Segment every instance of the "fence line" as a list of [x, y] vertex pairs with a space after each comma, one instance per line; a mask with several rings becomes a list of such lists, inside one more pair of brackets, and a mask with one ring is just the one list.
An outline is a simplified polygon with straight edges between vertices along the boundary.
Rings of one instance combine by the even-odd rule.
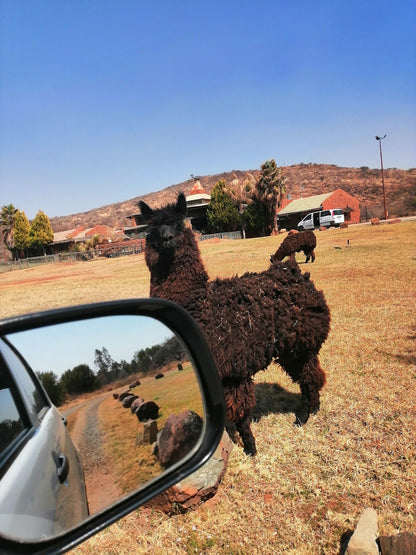
[[242, 239], [242, 236], [241, 231], [235, 231], [233, 232], [224, 232], [213, 234], [200, 235], [199, 240], [201, 241], [214, 238], [227, 239]]
[[[91, 251], [67, 253], [63, 253], [26, 258], [5, 262], [0, 262], [0, 273], [4, 272], [33, 267], [43, 264], [48, 264], [72, 261], [87, 261], [100, 256], [111, 258], [135, 254], [137, 254], [143, 251], [143, 244], [134, 244], [136, 245], [115, 246], [111, 246], [104, 248], [100, 248], [95, 251]], [[202, 235], [198, 236], [201, 241], [214, 238], [227, 239], [242, 239], [242, 235], [239, 230], [234, 232], [225, 232], [214, 234]]]

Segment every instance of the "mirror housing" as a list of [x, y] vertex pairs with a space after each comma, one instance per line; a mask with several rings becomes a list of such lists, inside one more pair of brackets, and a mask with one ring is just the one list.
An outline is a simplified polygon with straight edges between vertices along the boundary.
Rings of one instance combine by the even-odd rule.
[[204, 424], [201, 437], [196, 446], [183, 460], [169, 468], [158, 477], [146, 483], [137, 491], [125, 497], [67, 532], [53, 538], [37, 542], [19, 542], [0, 536], [0, 551], [4, 553], [31, 554], [62, 553], [74, 547], [136, 509], [195, 471], [207, 461], [216, 449], [223, 433], [225, 416], [225, 406], [222, 386], [209, 348], [198, 326], [191, 316], [181, 307], [169, 301], [151, 298], [114, 301], [76, 306], [13, 317], [0, 321], [0, 336], [8, 336], [14, 333], [48, 326], [109, 316], [147, 316], [155, 319], [168, 327], [182, 341], [190, 356], [198, 379], [204, 404]]

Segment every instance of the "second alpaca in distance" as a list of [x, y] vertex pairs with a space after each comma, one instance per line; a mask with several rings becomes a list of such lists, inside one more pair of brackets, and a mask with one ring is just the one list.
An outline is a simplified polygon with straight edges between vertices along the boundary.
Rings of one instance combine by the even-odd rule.
[[306, 257], [305, 264], [311, 259], [312, 264], [315, 260], [315, 255], [314, 250], [317, 244], [314, 232], [308, 230], [299, 232], [295, 230], [291, 230], [285, 238], [278, 249], [275, 254], [271, 256], [271, 262], [280, 261], [288, 256], [295, 260], [295, 253], [298, 252], [303, 251]]

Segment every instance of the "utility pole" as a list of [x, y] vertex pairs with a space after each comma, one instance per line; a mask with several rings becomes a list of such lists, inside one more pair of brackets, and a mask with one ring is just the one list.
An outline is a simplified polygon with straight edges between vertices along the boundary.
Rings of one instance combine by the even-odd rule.
[[383, 166], [382, 151], [381, 141], [386, 137], [386, 133], [383, 137], [377, 136], [375, 137], [376, 139], [379, 143], [379, 147], [381, 164], [381, 169], [382, 183], [383, 191], [384, 211], [384, 219], [386, 220], [388, 216], [387, 212], [386, 197], [385, 191], [384, 174]]

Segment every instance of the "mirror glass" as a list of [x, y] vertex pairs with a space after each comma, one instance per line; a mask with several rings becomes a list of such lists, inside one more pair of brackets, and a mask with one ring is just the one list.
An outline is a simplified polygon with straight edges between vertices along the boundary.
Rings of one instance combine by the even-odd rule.
[[[203, 401], [195, 371], [183, 342], [168, 328], [155, 319], [141, 316], [109, 316], [62, 324], [11, 334], [0, 340], [0, 507], [0, 534], [21, 541], [45, 539], [65, 531], [136, 490], [188, 455], [202, 433], [203, 419]], [[40, 379], [56, 408], [50, 406], [27, 368], [26, 363]], [[180, 439], [172, 441], [178, 432]]]

